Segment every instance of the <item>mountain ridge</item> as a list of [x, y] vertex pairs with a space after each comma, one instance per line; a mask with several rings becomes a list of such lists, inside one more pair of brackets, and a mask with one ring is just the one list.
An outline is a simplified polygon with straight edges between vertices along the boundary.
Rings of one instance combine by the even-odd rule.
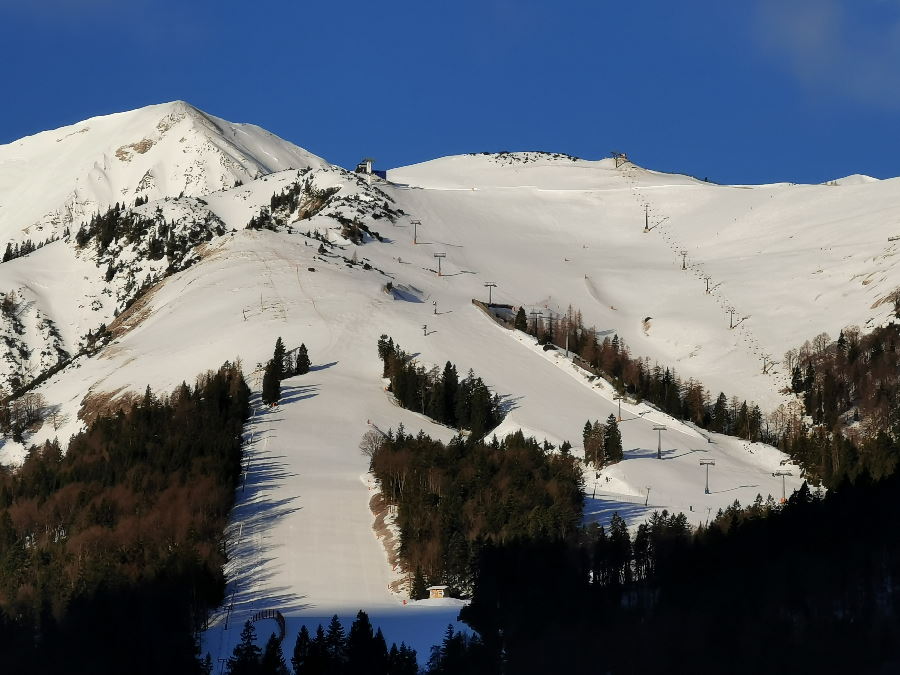
[[27, 137], [0, 147], [0, 237], [15, 242], [26, 238], [41, 239], [61, 234], [63, 230], [118, 202], [131, 204], [138, 195], [155, 199], [180, 195], [199, 196], [277, 171], [330, 166], [325, 160], [255, 125], [231, 123], [203, 112], [182, 100], [94, 118]]

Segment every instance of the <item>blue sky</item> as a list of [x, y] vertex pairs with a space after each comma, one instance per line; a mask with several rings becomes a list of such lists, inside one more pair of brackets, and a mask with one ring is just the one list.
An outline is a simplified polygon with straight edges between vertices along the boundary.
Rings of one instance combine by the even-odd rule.
[[345, 2], [193, 0], [0, 0], [0, 55], [3, 71], [0, 111], [0, 143], [90, 117], [180, 98], [230, 121], [256, 123], [345, 167], [369, 154], [383, 169], [462, 152], [539, 149], [597, 158], [621, 148], [643, 166], [729, 182], [820, 181], [857, 172], [882, 177], [900, 176], [900, 2], [896, 0], [685, 0], [681, 2], [586, 0], [494, 0]]

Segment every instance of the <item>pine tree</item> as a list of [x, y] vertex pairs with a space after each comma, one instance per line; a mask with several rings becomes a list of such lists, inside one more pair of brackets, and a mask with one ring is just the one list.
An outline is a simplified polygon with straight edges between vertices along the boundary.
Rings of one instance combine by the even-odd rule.
[[385, 639], [380, 628], [378, 628], [375, 633], [373, 644], [375, 659], [374, 667], [371, 672], [380, 674], [383, 673], [391, 673], [389, 666], [389, 662], [388, 651]]
[[438, 420], [449, 425], [455, 428], [457, 424], [456, 411], [456, 402], [459, 386], [458, 376], [456, 368], [450, 361], [446, 361], [441, 380], [441, 384], [443, 403], [443, 417]]
[[729, 428], [728, 409], [728, 404], [726, 395], [720, 392], [712, 411], [712, 430], [719, 433], [728, 433]]
[[302, 671], [296, 671], [296, 675], [325, 675], [331, 672], [325, 633], [323, 627], [319, 625], [316, 631], [316, 636], [310, 644], [307, 660]]
[[428, 664], [429, 673], [439, 673], [443, 675], [461, 675], [472, 672], [471, 653], [470, 642], [465, 633], [459, 632], [454, 632], [452, 625], [448, 625], [443, 642], [439, 645], [432, 647], [432, 654]]
[[280, 398], [280, 382], [277, 373], [279, 370], [275, 364], [274, 360], [268, 362], [265, 368], [263, 376], [261, 397], [264, 404], [271, 406], [277, 404]]
[[609, 544], [609, 579], [612, 584], [629, 583], [631, 579], [631, 569], [630, 562], [632, 554], [632, 549], [630, 537], [625, 521], [616, 512], [610, 521]]
[[747, 402], [743, 401], [739, 409], [736, 421], [736, 434], [742, 438], [749, 439], [750, 434], [749, 431], [749, 412]]
[[427, 586], [424, 575], [420, 566], [417, 566], [414, 575], [410, 592], [410, 597], [415, 600], [419, 600], [426, 599], [428, 596]]
[[279, 382], [286, 377], [286, 374], [290, 372], [290, 368], [288, 364], [286, 364], [286, 351], [282, 339], [278, 336], [275, 346], [272, 361], [275, 368], [274, 374]]
[[232, 656], [228, 659], [226, 671], [229, 675], [257, 675], [261, 660], [261, 651], [255, 643], [256, 639], [255, 630], [251, 622], [246, 621], [242, 630], [239, 643], [235, 646]]
[[382, 334], [378, 341], [378, 354], [383, 363], [383, 377], [388, 377], [390, 373], [390, 364], [393, 356], [398, 350], [393, 341], [393, 339], [384, 334]]
[[605, 450], [605, 443], [606, 427], [597, 421], [592, 424], [588, 419], [583, 430], [583, 437], [585, 458], [585, 462], [598, 468], [604, 466], [608, 460]]
[[525, 312], [524, 307], [520, 307], [517, 312], [515, 319], [514, 326], [515, 329], [520, 331], [527, 332], [527, 317]]
[[624, 456], [621, 436], [615, 416], [610, 414], [606, 422], [606, 427], [604, 437], [604, 449], [607, 460], [611, 463], [615, 463], [622, 460]]
[[305, 625], [301, 627], [296, 640], [291, 659], [291, 665], [296, 675], [309, 672], [305, 668], [307, 667], [311, 648], [311, 641], [309, 633]]
[[346, 652], [347, 646], [345, 633], [342, 625], [336, 614], [331, 619], [325, 635], [325, 648], [328, 661], [329, 672], [338, 672], [343, 669], [346, 659]]
[[307, 374], [309, 372], [311, 364], [305, 344], [302, 343], [298, 349], [296, 360], [296, 365], [294, 370], [294, 374], [299, 375]]
[[390, 675], [417, 675], [419, 671], [417, 662], [416, 651], [410, 648], [402, 641], [398, 650], [396, 643], [392, 645], [388, 658], [388, 667]]
[[367, 614], [360, 610], [350, 629], [347, 639], [346, 646], [347, 661], [345, 672], [349, 675], [363, 675], [380, 672], [375, 664], [381, 663], [383, 666], [387, 655], [378, 651], [372, 626]]
[[267, 642], [261, 659], [260, 666], [258, 671], [260, 675], [288, 675], [288, 671], [281, 648], [280, 643], [273, 632]]

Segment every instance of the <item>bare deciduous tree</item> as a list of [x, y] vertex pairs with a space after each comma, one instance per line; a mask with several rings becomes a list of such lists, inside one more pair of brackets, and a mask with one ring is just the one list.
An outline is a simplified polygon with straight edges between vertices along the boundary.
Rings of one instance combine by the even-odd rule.
[[383, 434], [379, 431], [375, 429], [369, 429], [364, 435], [359, 447], [363, 455], [371, 459], [382, 443], [383, 439]]

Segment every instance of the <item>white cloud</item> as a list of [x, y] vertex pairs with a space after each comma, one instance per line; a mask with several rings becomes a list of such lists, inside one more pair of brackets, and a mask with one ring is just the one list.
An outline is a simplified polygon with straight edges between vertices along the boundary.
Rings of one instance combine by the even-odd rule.
[[881, 106], [900, 107], [900, 3], [896, 0], [762, 0], [758, 4], [756, 30], [760, 44], [772, 59], [784, 63], [799, 81], [810, 89]]

